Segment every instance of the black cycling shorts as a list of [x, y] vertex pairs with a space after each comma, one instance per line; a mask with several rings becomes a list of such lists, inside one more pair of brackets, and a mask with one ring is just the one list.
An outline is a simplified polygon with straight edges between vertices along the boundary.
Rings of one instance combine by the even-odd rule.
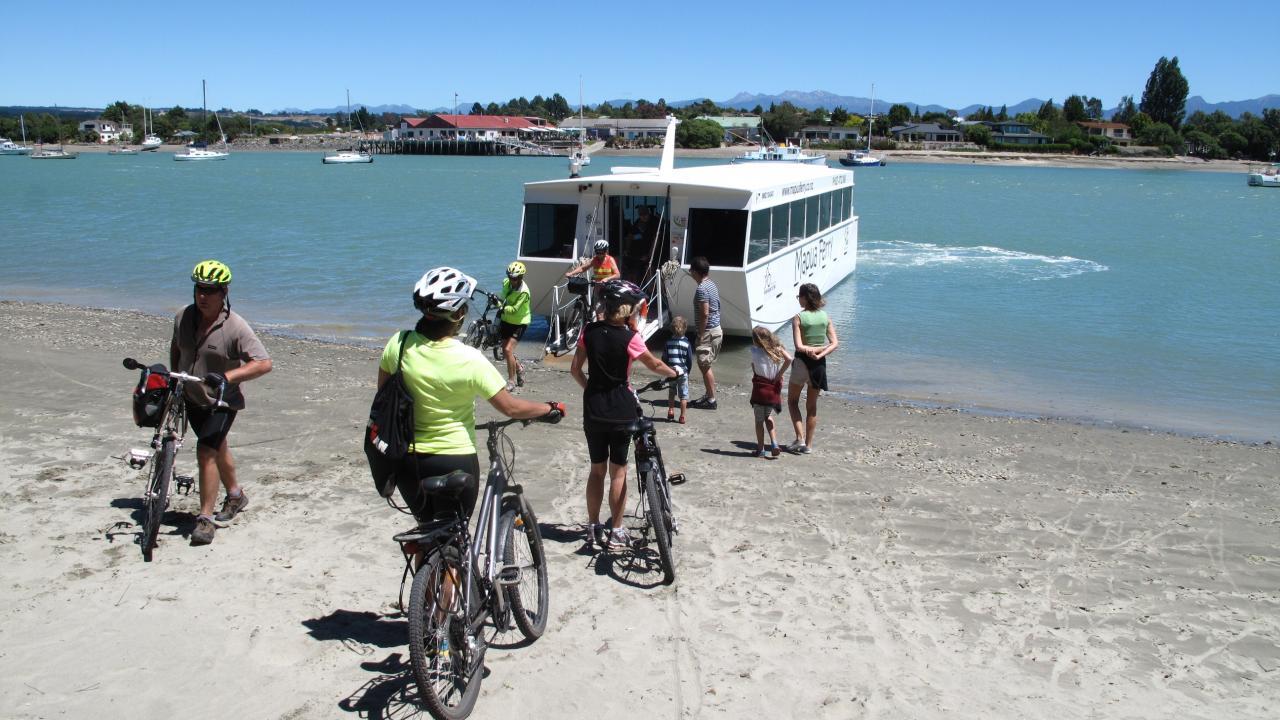
[[625, 427], [611, 427], [606, 425], [603, 429], [588, 429], [584, 430], [587, 441], [589, 455], [591, 464], [603, 463], [607, 461], [615, 465], [625, 465], [628, 461], [629, 450], [631, 442], [631, 436]]
[[[410, 453], [401, 462], [395, 473], [396, 484], [402, 498], [419, 522], [426, 522], [439, 518], [450, 517], [461, 511], [464, 517], [470, 517], [477, 500], [479, 479], [478, 455], [435, 455]], [[446, 475], [455, 470], [461, 470], [471, 475], [472, 481], [459, 497], [442, 496], [421, 492], [420, 481], [429, 477]]]
[[219, 450], [224, 443], [237, 413], [233, 410], [225, 410], [214, 412], [209, 408], [203, 408], [188, 402], [186, 406], [187, 421], [189, 426], [198, 438], [197, 447]]
[[518, 340], [522, 339], [523, 335], [529, 326], [526, 324], [519, 325], [509, 323], [505, 321], [499, 321], [499, 334], [500, 340], [504, 342], [509, 338], [514, 337]]

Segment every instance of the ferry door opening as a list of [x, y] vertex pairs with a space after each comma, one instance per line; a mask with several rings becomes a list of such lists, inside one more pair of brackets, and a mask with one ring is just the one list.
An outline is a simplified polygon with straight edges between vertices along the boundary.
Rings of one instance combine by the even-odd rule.
[[670, 216], [667, 198], [663, 196], [611, 196], [609, 200], [607, 238], [618, 259], [623, 279], [629, 280], [647, 289], [657, 270], [670, 257]]

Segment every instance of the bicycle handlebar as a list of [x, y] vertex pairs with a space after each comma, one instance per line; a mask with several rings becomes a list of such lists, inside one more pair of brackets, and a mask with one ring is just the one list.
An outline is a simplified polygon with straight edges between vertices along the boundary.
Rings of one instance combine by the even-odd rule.
[[646, 392], [669, 389], [670, 384], [677, 378], [659, 378], [635, 390], [638, 395]]
[[[170, 370], [166, 370], [163, 374], [171, 378], [187, 382], [204, 383], [204, 378], [177, 371]], [[218, 385], [214, 405], [215, 409], [224, 409], [229, 408], [229, 404], [224, 401], [223, 398], [227, 385], [225, 380]], [[148, 368], [134, 359], [126, 357], [123, 361], [123, 367], [130, 370], [144, 370]]]
[[492, 432], [520, 422], [524, 427], [535, 422], [545, 422], [551, 424], [556, 424], [567, 415], [563, 403], [553, 402], [548, 402], [550, 409], [548, 413], [540, 417], [527, 419], [517, 419], [493, 420], [483, 423], [477, 423], [474, 427], [478, 430], [485, 430]]

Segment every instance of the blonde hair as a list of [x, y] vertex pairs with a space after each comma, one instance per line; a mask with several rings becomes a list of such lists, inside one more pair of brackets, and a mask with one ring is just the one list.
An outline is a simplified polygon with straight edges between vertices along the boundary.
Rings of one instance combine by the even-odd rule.
[[683, 336], [687, 332], [688, 324], [685, 317], [677, 315], [671, 320], [671, 330], [674, 336]]
[[785, 356], [785, 351], [779, 339], [773, 332], [762, 326], [755, 326], [752, 331], [752, 340], [754, 345], [760, 348], [775, 362], [781, 362]]
[[607, 308], [604, 313], [606, 322], [613, 323], [618, 323], [626, 321], [633, 313], [633, 306], [629, 304], [620, 304], [610, 312]]

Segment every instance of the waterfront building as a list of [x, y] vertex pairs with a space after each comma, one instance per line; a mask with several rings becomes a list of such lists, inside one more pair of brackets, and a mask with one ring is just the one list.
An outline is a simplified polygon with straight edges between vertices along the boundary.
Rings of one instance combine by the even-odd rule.
[[1051, 142], [1050, 137], [1033, 130], [1029, 124], [1013, 120], [1007, 121], [984, 121], [984, 123], [992, 129], [990, 142], [1002, 144], [1017, 144], [1034, 145], [1047, 144]]
[[83, 134], [92, 132], [98, 134], [98, 142], [104, 144], [116, 141], [123, 135], [128, 135], [132, 140], [132, 126], [128, 123], [119, 123], [115, 121], [99, 118], [82, 121], [78, 126], [78, 131]]
[[962, 145], [966, 143], [962, 130], [951, 128], [944, 128], [935, 123], [918, 123], [892, 127], [889, 131], [890, 135], [894, 141], [899, 143], [918, 144], [924, 149], [937, 149]]
[[1097, 136], [1102, 137], [1117, 145], [1128, 145], [1133, 144], [1135, 140], [1130, 127], [1125, 123], [1083, 121], [1075, 123], [1080, 127], [1090, 136]]
[[426, 117], [404, 117], [391, 133], [390, 140], [492, 141], [502, 138], [517, 138], [533, 136], [558, 130], [555, 125], [540, 117], [477, 115], [432, 114]]
[[801, 128], [796, 134], [792, 136], [792, 140], [805, 143], [839, 143], [845, 141], [860, 144], [864, 141], [859, 129], [854, 127], [822, 125], [810, 125]]

